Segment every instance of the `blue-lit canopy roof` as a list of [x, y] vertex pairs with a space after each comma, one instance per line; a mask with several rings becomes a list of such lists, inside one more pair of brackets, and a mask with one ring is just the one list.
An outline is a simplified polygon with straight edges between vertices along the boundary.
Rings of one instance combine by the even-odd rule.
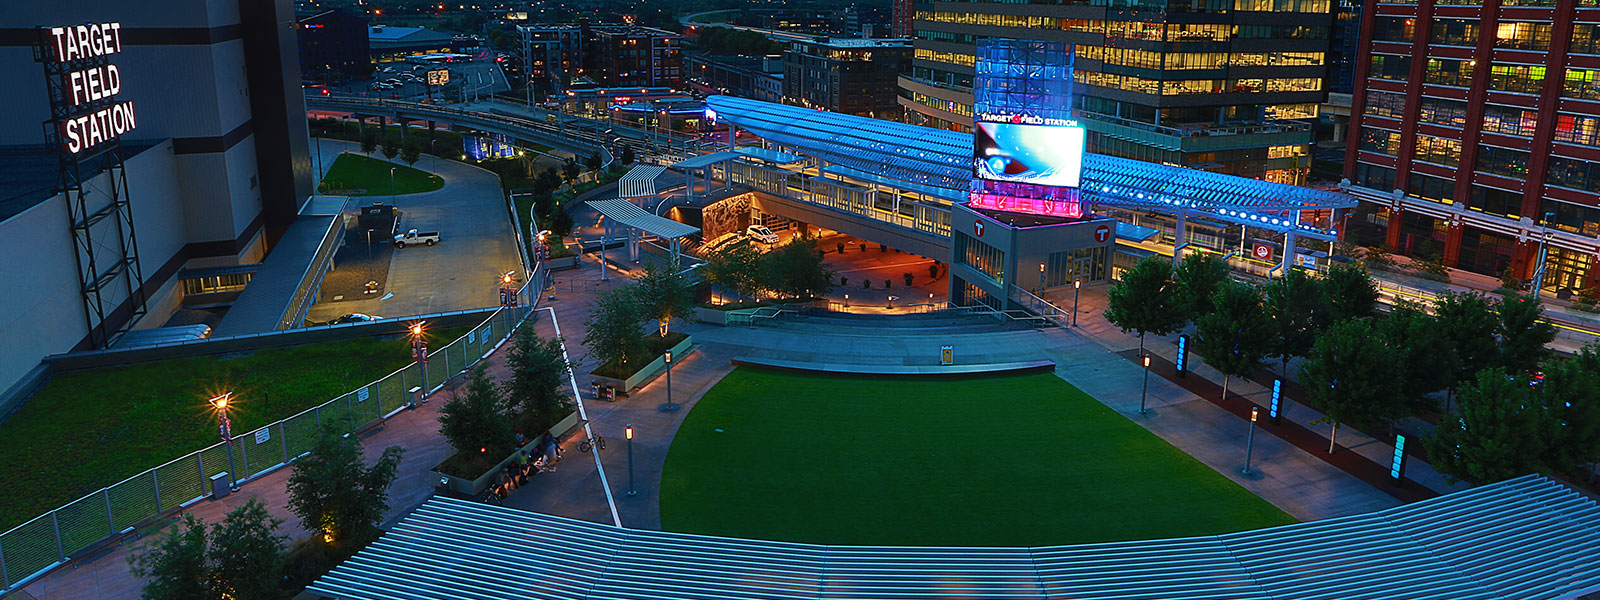
[[[706, 102], [720, 118], [778, 144], [873, 177], [867, 178], [886, 185], [892, 180], [949, 190], [936, 196], [964, 198], [972, 176], [973, 138], [970, 134], [727, 96], [711, 96]], [[1093, 204], [1168, 209], [1184, 208], [1215, 215], [1218, 219], [1277, 229], [1286, 228], [1288, 220], [1274, 217], [1277, 212], [1354, 207], [1357, 201], [1349, 195], [1210, 172], [1095, 154], [1085, 154], [1082, 191], [1086, 201]]]

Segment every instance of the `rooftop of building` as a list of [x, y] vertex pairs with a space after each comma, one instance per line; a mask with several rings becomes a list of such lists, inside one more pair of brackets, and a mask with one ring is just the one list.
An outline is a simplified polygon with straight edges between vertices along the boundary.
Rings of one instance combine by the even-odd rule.
[[730, 68], [746, 70], [756, 72], [763, 72], [769, 60], [781, 62], [781, 55], [754, 56], [750, 55], [729, 55], [711, 54], [700, 52], [685, 52], [685, 61], [696, 61], [711, 64], [715, 64]]
[[368, 28], [369, 39], [374, 42], [416, 41], [426, 39], [439, 39], [444, 40], [453, 39], [452, 35], [428, 29], [424, 27], [401, 27], [381, 25], [374, 25]]

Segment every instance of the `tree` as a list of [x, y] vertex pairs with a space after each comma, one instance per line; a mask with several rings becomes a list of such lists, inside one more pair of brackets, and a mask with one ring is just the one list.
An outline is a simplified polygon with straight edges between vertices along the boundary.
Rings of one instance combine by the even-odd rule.
[[812, 298], [824, 296], [831, 290], [836, 272], [824, 262], [810, 239], [796, 239], [790, 243], [772, 251], [759, 255], [758, 271], [761, 282], [760, 287], [789, 298]]
[[619, 366], [644, 355], [642, 321], [643, 315], [639, 305], [628, 288], [619, 288], [601, 295], [596, 301], [585, 324], [586, 330], [584, 344], [602, 365], [614, 362]]
[[1488, 484], [1539, 470], [1548, 441], [1543, 435], [1542, 411], [1532, 399], [1532, 388], [1525, 378], [1508, 375], [1505, 371], [1495, 368], [1479, 371], [1470, 384], [1462, 388], [1456, 418], [1445, 418], [1430, 436], [1423, 438], [1430, 464], [1450, 481], [1464, 480], [1477, 484]]
[[563, 176], [568, 183], [575, 181], [581, 173], [581, 169], [577, 162], [570, 160], [563, 165]]
[[1369, 321], [1356, 319], [1341, 322], [1330, 328], [1319, 337], [1300, 369], [1300, 381], [1308, 397], [1325, 415], [1319, 422], [1332, 423], [1329, 452], [1334, 453], [1338, 428], [1343, 424], [1386, 424], [1406, 414], [1399, 383], [1400, 371], [1395, 353], [1385, 345]]
[[1315, 343], [1318, 332], [1322, 329], [1327, 312], [1324, 293], [1318, 281], [1299, 269], [1289, 269], [1283, 276], [1270, 282], [1263, 287], [1264, 306], [1272, 329], [1272, 337], [1267, 355], [1279, 357], [1281, 365], [1280, 374], [1287, 377], [1287, 366], [1292, 357], [1305, 355]]
[[358, 439], [330, 426], [324, 426], [309, 453], [295, 462], [287, 484], [288, 509], [301, 518], [302, 529], [320, 535], [323, 542], [360, 546], [376, 538], [384, 515], [388, 507], [388, 489], [394, 480], [404, 449], [398, 446], [388, 447], [371, 467], [365, 467], [364, 451]]
[[563, 182], [562, 176], [553, 168], [547, 168], [539, 172], [538, 176], [533, 181], [533, 186], [536, 192], [542, 191], [546, 193], [553, 193], [560, 188]]
[[391, 137], [384, 141], [381, 153], [387, 159], [392, 161], [399, 155], [401, 145], [397, 138]]
[[538, 415], [552, 416], [565, 410], [571, 403], [569, 396], [561, 389], [570, 366], [564, 356], [560, 338], [542, 338], [537, 335], [531, 323], [524, 323], [520, 328], [507, 359], [511, 380], [506, 388], [508, 404], [512, 410], [526, 410]]
[[630, 144], [629, 146], [624, 146], [621, 157], [621, 162], [625, 165], [632, 165], [636, 159], [635, 150]]
[[513, 444], [513, 434], [503, 398], [501, 393], [487, 375], [482, 363], [471, 372], [466, 393], [447, 402], [440, 410], [439, 420], [441, 433], [450, 445], [459, 452], [477, 452], [501, 457], [510, 452]]
[[1389, 315], [1376, 321], [1376, 332], [1391, 351], [1399, 370], [1399, 384], [1401, 394], [1412, 410], [1429, 410], [1438, 408], [1428, 397], [1432, 393], [1449, 388], [1459, 367], [1459, 358], [1437, 318], [1429, 314], [1418, 305], [1402, 302], [1395, 305]]
[[177, 600], [209, 597], [212, 583], [211, 571], [207, 561], [206, 524], [191, 513], [186, 513], [174, 529], [155, 544], [146, 546], [143, 552], [129, 556], [130, 570], [137, 576], [147, 581], [141, 595], [143, 600]]
[[660, 331], [665, 335], [674, 319], [683, 319], [692, 313], [696, 305], [695, 291], [687, 277], [668, 260], [650, 260], [643, 274], [638, 279], [634, 291], [645, 317], [657, 321], [660, 325]]
[[1220, 259], [1210, 253], [1196, 252], [1185, 257], [1174, 270], [1172, 278], [1179, 297], [1178, 301], [1186, 321], [1194, 322], [1211, 311], [1216, 291], [1228, 277], [1227, 265]]
[[585, 160], [585, 166], [590, 171], [598, 171], [603, 165], [603, 161], [600, 155], [597, 153], [591, 153]]
[[378, 146], [379, 136], [377, 131], [373, 129], [363, 129], [360, 134], [360, 149], [363, 154], [370, 157], [372, 153]]
[[414, 139], [408, 139], [403, 145], [400, 151], [400, 159], [409, 166], [413, 165], [421, 158], [421, 144]]
[[[1498, 318], [1483, 295], [1469, 292], [1454, 293], [1447, 292], [1434, 304], [1434, 313], [1441, 328], [1458, 358], [1457, 367], [1448, 390], [1453, 390], [1461, 382], [1474, 380], [1477, 372], [1492, 365], [1499, 356], [1495, 338]], [[1447, 395], [1446, 411], [1450, 407]]]
[[245, 504], [230, 512], [221, 523], [212, 526], [209, 538], [209, 552], [215, 584], [213, 597], [241, 600], [275, 600], [281, 596], [278, 573], [282, 564], [287, 536], [274, 534], [284, 520], [272, 516], [260, 499], [253, 498]]
[[1600, 356], [1595, 345], [1583, 349], [1576, 357], [1553, 362], [1546, 369], [1538, 390], [1548, 417], [1545, 421], [1546, 432], [1541, 436], [1548, 441], [1543, 461], [1550, 470], [1564, 473], [1576, 480], [1581, 477], [1593, 478], [1593, 467], [1600, 459], [1600, 367]]
[[1215, 297], [1213, 310], [1196, 324], [1196, 350], [1205, 358], [1206, 362], [1225, 375], [1222, 398], [1226, 398], [1230, 378], [1247, 376], [1260, 366], [1272, 337], [1272, 330], [1264, 310], [1260, 294], [1253, 286], [1230, 281], [1223, 284]]
[[1555, 328], [1547, 322], [1542, 321], [1543, 312], [1537, 296], [1518, 294], [1505, 297], [1495, 304], [1497, 319], [1495, 332], [1499, 342], [1496, 364], [1513, 374], [1527, 374], [1536, 371], [1548, 355], [1545, 345], [1554, 339]]
[[136, 576], [148, 580], [140, 597], [146, 600], [183, 600], [213, 598], [233, 598], [239, 600], [267, 600], [279, 598], [278, 576], [287, 537], [274, 533], [283, 521], [272, 516], [261, 501], [254, 498], [227, 514], [222, 522], [209, 527], [192, 514], [185, 514], [178, 526], [154, 545], [145, 547], [144, 551], [129, 557], [130, 569]]
[[761, 255], [750, 244], [741, 242], [729, 245], [713, 253], [707, 258], [708, 262], [701, 269], [702, 276], [710, 283], [730, 289], [743, 296], [755, 297], [762, 290], [762, 280], [760, 272]]
[[1372, 316], [1378, 300], [1378, 292], [1372, 279], [1367, 272], [1354, 264], [1342, 263], [1335, 265], [1328, 270], [1322, 282], [1322, 287], [1327, 299], [1328, 312], [1327, 319], [1329, 324], [1356, 318], [1364, 318]]
[[548, 229], [558, 238], [563, 238], [570, 234], [574, 225], [573, 219], [564, 206], [559, 204], [551, 211], [550, 222]]
[[1106, 319], [1125, 333], [1132, 331], [1138, 332], [1140, 343], [1140, 356], [1144, 356], [1144, 340], [1146, 334], [1167, 335], [1179, 329], [1184, 323], [1182, 311], [1178, 309], [1175, 285], [1171, 278], [1172, 270], [1167, 260], [1162, 257], [1152, 255], [1139, 261], [1111, 286], [1108, 292], [1108, 307], [1104, 313]]

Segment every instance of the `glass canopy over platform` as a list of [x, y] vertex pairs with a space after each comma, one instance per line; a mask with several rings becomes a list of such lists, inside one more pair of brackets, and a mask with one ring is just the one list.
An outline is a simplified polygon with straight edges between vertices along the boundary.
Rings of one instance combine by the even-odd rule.
[[[852, 175], [886, 185], [898, 180], [905, 189], [943, 188], [935, 197], [965, 198], [972, 176], [973, 138], [972, 134], [727, 96], [712, 96], [706, 101], [719, 120], [755, 134], [784, 149], [847, 168]], [[1198, 170], [1094, 154], [1083, 155], [1081, 198], [1087, 204], [1176, 212], [1269, 230], [1329, 239], [1335, 231], [1294, 223], [1296, 211], [1353, 208], [1358, 201], [1348, 195]]]

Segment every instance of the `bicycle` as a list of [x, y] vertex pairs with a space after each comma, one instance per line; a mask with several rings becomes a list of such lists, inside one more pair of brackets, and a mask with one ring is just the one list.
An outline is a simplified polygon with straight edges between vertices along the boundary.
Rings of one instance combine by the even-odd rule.
[[603, 436], [594, 436], [594, 437], [581, 441], [578, 446], [581, 452], [588, 452], [592, 449], [597, 451], [605, 449], [605, 441]]

